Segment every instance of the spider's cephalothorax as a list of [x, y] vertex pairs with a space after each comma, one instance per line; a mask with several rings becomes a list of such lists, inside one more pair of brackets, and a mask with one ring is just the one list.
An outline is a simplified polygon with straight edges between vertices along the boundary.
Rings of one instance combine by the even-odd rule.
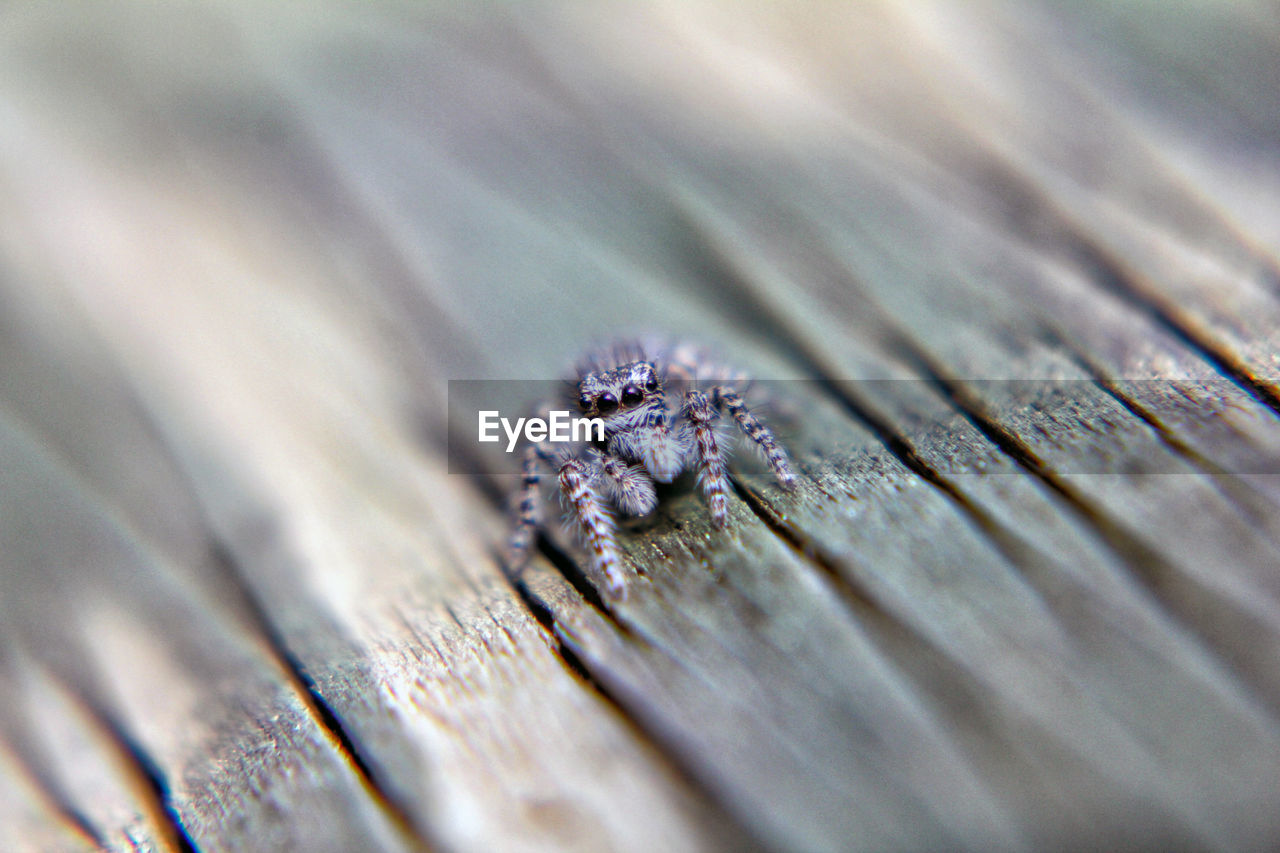
[[518, 518], [511, 542], [511, 566], [518, 570], [526, 560], [540, 521], [539, 486], [544, 463], [556, 472], [562, 496], [584, 537], [611, 596], [624, 598], [626, 589], [620, 569], [610, 505], [633, 517], [648, 514], [657, 504], [654, 482], [669, 483], [685, 470], [696, 469], [709, 504], [712, 524], [721, 529], [726, 523], [728, 481], [722, 439], [714, 423], [726, 409], [744, 433], [759, 448], [782, 485], [790, 490], [796, 482], [786, 453], [769, 430], [749, 410], [735, 387], [746, 379], [709, 361], [701, 350], [691, 346], [650, 341], [627, 341], [591, 351], [582, 359], [569, 386], [579, 409], [586, 417], [601, 418], [605, 425], [605, 440], [555, 446], [542, 443], [526, 446]]

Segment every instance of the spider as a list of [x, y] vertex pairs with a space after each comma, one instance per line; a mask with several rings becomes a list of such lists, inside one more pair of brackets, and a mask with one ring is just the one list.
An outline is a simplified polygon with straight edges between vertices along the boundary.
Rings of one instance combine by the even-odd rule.
[[541, 521], [539, 488], [544, 464], [555, 472], [563, 501], [591, 551], [594, 569], [603, 577], [607, 594], [616, 599], [626, 598], [626, 586], [620, 567], [611, 505], [629, 516], [645, 516], [657, 506], [655, 483], [669, 483], [684, 471], [696, 467], [713, 526], [721, 530], [727, 524], [728, 486], [724, 439], [714, 423], [726, 409], [746, 436], [755, 444], [783, 487], [791, 491], [797, 483], [787, 454], [769, 430], [748, 408], [734, 385], [743, 385], [747, 378], [712, 362], [701, 348], [688, 344], [637, 338], [590, 349], [578, 362], [575, 376], [565, 387], [582, 415], [604, 420], [605, 439], [573, 444], [527, 443], [524, 449], [517, 518], [509, 549], [510, 567], [517, 573], [526, 562]]

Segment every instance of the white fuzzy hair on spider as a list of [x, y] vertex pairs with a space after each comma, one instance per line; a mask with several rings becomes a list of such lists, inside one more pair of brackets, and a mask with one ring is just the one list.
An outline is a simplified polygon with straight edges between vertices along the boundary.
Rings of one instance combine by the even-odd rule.
[[[716, 529], [726, 526], [728, 480], [724, 437], [716, 428], [716, 420], [726, 410], [747, 438], [755, 444], [784, 488], [795, 487], [795, 477], [786, 451], [743, 401], [747, 377], [718, 363], [700, 346], [651, 338], [634, 338], [592, 348], [580, 359], [565, 391], [584, 416], [604, 420], [605, 439], [565, 444], [527, 443], [523, 451], [522, 478], [515, 529], [510, 540], [509, 560], [512, 571], [519, 571], [527, 560], [541, 522], [540, 484], [545, 466], [554, 471], [571, 520], [580, 531], [610, 597], [625, 598], [626, 586], [619, 562], [612, 507], [629, 516], [645, 516], [657, 506], [655, 483], [669, 483], [686, 470], [695, 469]], [[547, 411], [564, 404], [556, 402], [542, 406]]]

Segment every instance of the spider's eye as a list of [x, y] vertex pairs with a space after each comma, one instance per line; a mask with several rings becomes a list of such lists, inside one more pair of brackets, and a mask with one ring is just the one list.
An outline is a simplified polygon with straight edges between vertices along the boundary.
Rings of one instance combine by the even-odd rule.
[[585, 395], [580, 396], [578, 403], [580, 407], [584, 412], [589, 410], [592, 404], [592, 400], [590, 396], [583, 394]]
[[645, 384], [645, 389], [650, 392], [654, 392], [658, 390], [658, 382], [656, 376], [651, 374]]
[[597, 409], [602, 414], [606, 414], [615, 410], [618, 405], [618, 400], [611, 392], [603, 392], [596, 400]]
[[629, 384], [623, 389], [621, 400], [622, 404], [626, 406], [633, 406], [643, 400], [643, 395], [637, 386], [633, 384]]

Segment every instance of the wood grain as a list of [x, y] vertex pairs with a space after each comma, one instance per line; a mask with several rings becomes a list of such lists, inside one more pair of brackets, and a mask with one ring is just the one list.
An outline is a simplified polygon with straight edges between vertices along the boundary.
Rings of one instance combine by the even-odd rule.
[[[251, 7], [246, 4], [7, 6], [0, 39], [0, 635], [0, 845], [7, 849], [609, 850], [1268, 849], [1280, 836], [1280, 256], [1277, 150], [1280, 21], [1266, 2], [1168, 8], [1100, 3], [783, 3], [752, 9], [707, 3]], [[667, 489], [655, 515], [623, 525], [628, 600], [605, 600], [571, 536], [552, 528], [520, 578], [507, 577], [499, 560], [511, 474], [450, 472], [446, 456], [448, 379], [554, 379], [586, 342], [640, 328], [707, 340], [762, 380], [770, 418], [795, 456], [802, 486], [785, 494], [744, 451], [735, 462], [728, 531], [714, 531], [691, 483]]]

